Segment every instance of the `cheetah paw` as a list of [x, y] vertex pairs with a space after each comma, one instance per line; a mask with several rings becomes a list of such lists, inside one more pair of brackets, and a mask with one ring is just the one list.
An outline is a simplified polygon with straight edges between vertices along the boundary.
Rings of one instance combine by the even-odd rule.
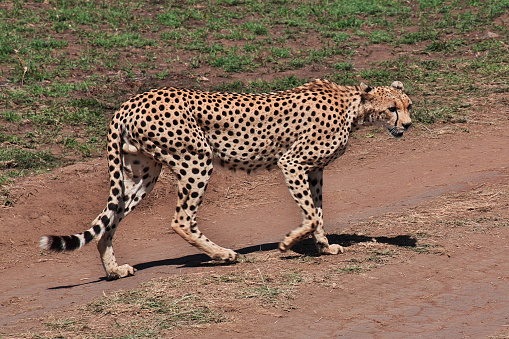
[[286, 245], [284, 242], [280, 242], [279, 246], [279, 250], [282, 252], [286, 252], [291, 246]]
[[238, 255], [237, 253], [232, 250], [228, 249], [224, 250], [211, 256], [212, 260], [216, 261], [225, 262], [233, 262], [237, 261]]
[[125, 264], [115, 268], [115, 269], [108, 273], [108, 275], [107, 279], [111, 281], [111, 280], [115, 280], [126, 277], [130, 276], [134, 276], [134, 274], [136, 270], [131, 266], [127, 264]]
[[320, 254], [336, 255], [340, 253], [344, 253], [344, 248], [338, 244], [332, 244], [325, 248], [323, 248], [320, 252], [322, 253]]

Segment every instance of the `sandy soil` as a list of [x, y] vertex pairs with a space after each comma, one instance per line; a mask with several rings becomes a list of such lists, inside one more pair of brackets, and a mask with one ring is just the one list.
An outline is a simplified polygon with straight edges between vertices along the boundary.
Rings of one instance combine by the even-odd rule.
[[[203, 337], [324, 337], [469, 337], [476, 338], [509, 334], [509, 275], [508, 250], [509, 226], [456, 235], [453, 231], [437, 240], [443, 251], [437, 254], [414, 254], [361, 274], [344, 275], [331, 288], [319, 284], [312, 289], [300, 290], [290, 310], [276, 315], [272, 312], [255, 312], [245, 309], [239, 312], [234, 323], [208, 327], [200, 332]], [[107, 169], [103, 159], [57, 169], [51, 173], [22, 179], [11, 188], [12, 195], [19, 198], [13, 207], [0, 210], [0, 253], [0, 333], [17, 333], [41, 328], [40, 317], [52, 312], [63, 311], [119, 289], [129, 289], [158, 276], [205, 271], [220, 272], [230, 268], [189, 265], [208, 259], [173, 233], [169, 226], [175, 203], [173, 180], [166, 172], [150, 197], [120, 225], [114, 242], [116, 256], [120, 263], [129, 263], [139, 269], [135, 277], [107, 282], [94, 245], [70, 254], [43, 254], [37, 247], [40, 236], [47, 234], [70, 234], [84, 230], [104, 206], [107, 196]], [[405, 215], [446, 203], [449, 194], [469, 194], [482, 187], [500, 188], [506, 200], [498, 198], [497, 217], [509, 220], [508, 195], [509, 123], [506, 116], [494, 124], [476, 123], [414, 128], [400, 141], [380, 133], [368, 139], [362, 131], [353, 139], [347, 153], [324, 172], [324, 212], [326, 232], [335, 236], [365, 221], [392, 213]], [[277, 254], [276, 243], [300, 222], [300, 213], [290, 196], [279, 171], [261, 172], [250, 175], [217, 169], [199, 214], [199, 224], [206, 235], [217, 243], [247, 253], [255, 253], [260, 246]], [[380, 227], [387, 236], [398, 236], [404, 231], [391, 226], [390, 219]], [[461, 211], [463, 217], [477, 212], [466, 208]], [[342, 260], [342, 255], [327, 258], [328, 262]]]

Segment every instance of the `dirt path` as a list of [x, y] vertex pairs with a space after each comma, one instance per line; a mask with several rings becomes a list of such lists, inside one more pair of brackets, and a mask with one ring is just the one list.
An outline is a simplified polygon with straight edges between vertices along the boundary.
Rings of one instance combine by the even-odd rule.
[[[37, 329], [41, 315], [85, 303], [106, 293], [134, 287], [147, 280], [164, 275], [211, 269], [185, 265], [207, 259], [168, 228], [175, 202], [172, 178], [165, 175], [148, 200], [121, 225], [115, 239], [115, 252], [120, 262], [134, 264], [138, 271], [135, 277], [112, 282], [101, 280], [104, 274], [94, 245], [71, 254], [43, 254], [36, 247], [41, 235], [51, 233], [67, 234], [82, 231], [103, 207], [107, 196], [107, 176], [104, 159], [63, 168], [47, 175], [28, 178], [16, 184], [12, 191], [20, 197], [15, 207], [0, 210], [0, 228], [2, 232], [0, 271], [0, 334]], [[298, 308], [278, 317], [244, 311], [239, 314], [237, 324], [226, 328], [213, 326], [203, 333], [210, 337], [218, 334], [236, 337], [248, 332], [250, 337], [376, 337], [390, 334], [392, 338], [419, 335], [426, 337], [479, 337], [498, 334], [509, 334], [509, 300], [508, 228], [500, 228], [493, 232], [474, 234], [453, 248], [450, 256], [416, 255], [408, 260], [383, 266], [364, 275], [346, 275], [333, 289], [320, 286], [300, 294], [295, 301]], [[483, 184], [508, 183], [509, 140], [506, 121], [494, 126], [470, 125], [470, 133], [458, 130], [432, 135], [418, 126], [399, 141], [378, 133], [375, 138], [364, 138], [361, 134], [351, 141], [350, 150], [325, 171], [324, 204], [326, 232], [338, 234], [347, 226], [389, 212], [403, 212], [438, 198], [445, 193], [466, 192]], [[220, 169], [214, 175], [198, 220], [205, 234], [219, 244], [249, 253], [265, 243], [270, 248], [300, 222], [300, 215], [278, 172], [262, 172], [249, 176], [243, 173], [233, 174]]]
[[492, 336], [509, 334], [509, 265], [507, 258], [509, 231], [505, 230], [495, 235], [476, 235], [470, 238], [470, 242], [459, 246], [451, 256], [416, 255], [405, 262], [384, 266], [360, 275], [346, 275], [333, 287], [316, 286], [313, 290], [304, 291], [293, 302], [295, 309], [290, 312], [269, 313], [254, 313], [249, 310], [239, 316], [238, 325], [232, 328], [215, 329], [204, 332], [208, 338], [225, 337], [226, 332], [231, 337], [270, 338], [413, 338], [484, 338]]

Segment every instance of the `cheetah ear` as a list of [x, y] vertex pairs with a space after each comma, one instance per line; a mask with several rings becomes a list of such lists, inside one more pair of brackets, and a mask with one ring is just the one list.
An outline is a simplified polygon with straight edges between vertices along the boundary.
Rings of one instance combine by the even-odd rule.
[[390, 85], [394, 88], [399, 90], [404, 91], [404, 87], [402, 83], [403, 82], [397, 81], [395, 81]]
[[372, 87], [363, 83], [361, 83], [359, 87], [360, 87], [361, 91], [366, 92], [364, 93], [368, 93], [372, 91]]
[[360, 94], [361, 98], [361, 102], [363, 103], [367, 101], [369, 101], [375, 96], [371, 93], [373, 89], [371, 86], [361, 83], [359, 86], [359, 88], [361, 92]]

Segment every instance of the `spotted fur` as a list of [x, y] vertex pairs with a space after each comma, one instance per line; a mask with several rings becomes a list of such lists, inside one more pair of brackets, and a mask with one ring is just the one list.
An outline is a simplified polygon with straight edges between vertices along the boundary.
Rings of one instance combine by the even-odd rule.
[[83, 233], [67, 236], [44, 236], [39, 245], [44, 249], [56, 251], [69, 251], [77, 249], [98, 238], [98, 248], [108, 279], [116, 279], [134, 274], [134, 269], [128, 265], [117, 265], [112, 246], [112, 238], [119, 223], [153, 188], [164, 163], [175, 174], [178, 184], [178, 201], [171, 227], [191, 244], [199, 248], [214, 260], [235, 261], [238, 255], [230, 249], [223, 248], [210, 241], [197, 227], [196, 214], [205, 192], [212, 172], [214, 158], [229, 168], [250, 171], [260, 168], [268, 169], [278, 166], [282, 171], [291, 194], [302, 211], [303, 221], [301, 226], [287, 234], [279, 247], [284, 252], [299, 241], [312, 234], [320, 254], [336, 254], [343, 251], [338, 244], [329, 244], [323, 230], [322, 205], [323, 168], [345, 152], [351, 130], [365, 124], [378, 123], [385, 126], [394, 137], [401, 137], [411, 124], [409, 112], [411, 101], [404, 93], [401, 82], [395, 82], [389, 87], [372, 87], [365, 85], [346, 87], [323, 80], [317, 80], [288, 91], [262, 94], [245, 94], [223, 93], [174, 88], [157, 89], [135, 96], [121, 106], [112, 119], [108, 135], [108, 158], [110, 178], [110, 190], [107, 206], [92, 223], [92, 227]]

